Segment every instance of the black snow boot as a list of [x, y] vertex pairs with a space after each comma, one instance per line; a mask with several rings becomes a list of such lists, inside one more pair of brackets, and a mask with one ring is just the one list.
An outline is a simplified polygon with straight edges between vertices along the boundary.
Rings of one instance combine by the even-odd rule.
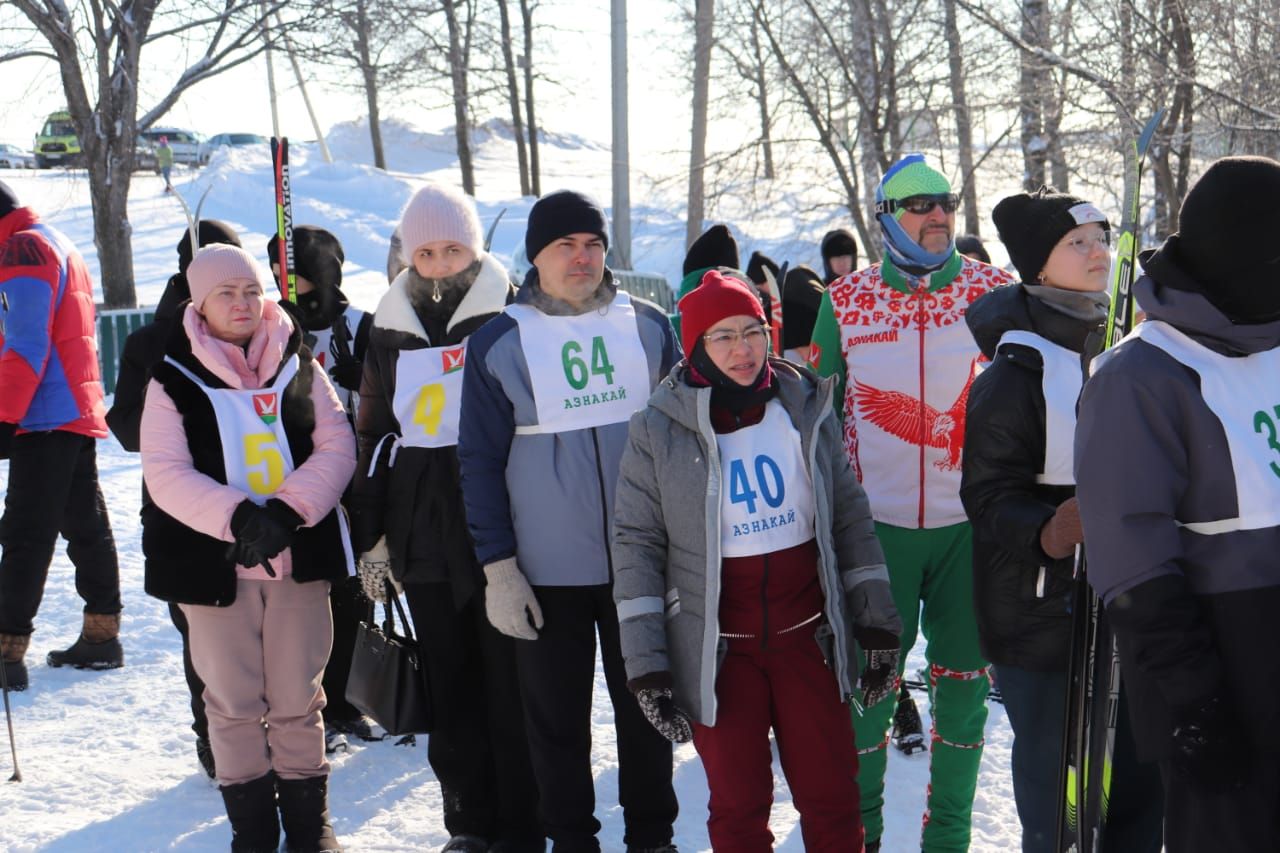
[[277, 779], [276, 784], [279, 797], [280, 812], [285, 834], [285, 853], [342, 853], [342, 849], [330, 824], [327, 802], [327, 776], [315, 776], [298, 779]]
[[50, 667], [73, 666], [77, 668], [100, 669], [120, 668], [124, 665], [123, 651], [118, 638], [120, 622], [120, 614], [98, 614], [85, 612], [83, 616], [83, 627], [80, 636], [69, 649], [48, 652], [47, 662]]
[[4, 671], [5, 682], [4, 686], [10, 691], [16, 692], [26, 690], [28, 686], [28, 673], [24, 660], [24, 656], [29, 644], [30, 639], [29, 635], [22, 635], [0, 634], [0, 661]]
[[221, 786], [221, 791], [233, 834], [231, 848], [232, 853], [275, 853], [279, 840], [280, 826], [276, 803], [275, 774], [269, 773], [262, 777], [245, 783]]
[[921, 719], [916, 705], [904, 683], [901, 689], [896, 709], [893, 716], [892, 743], [900, 751], [907, 755], [926, 750]]
[[486, 853], [491, 849], [489, 843], [479, 836], [467, 834], [453, 835], [439, 853]]

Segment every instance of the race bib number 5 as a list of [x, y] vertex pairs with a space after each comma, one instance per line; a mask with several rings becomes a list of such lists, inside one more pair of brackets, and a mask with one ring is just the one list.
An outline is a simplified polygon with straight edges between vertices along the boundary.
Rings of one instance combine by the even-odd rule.
[[243, 439], [245, 463], [249, 488], [257, 495], [272, 495], [284, 481], [284, 458], [281, 452], [275, 435], [268, 432], [245, 435]]

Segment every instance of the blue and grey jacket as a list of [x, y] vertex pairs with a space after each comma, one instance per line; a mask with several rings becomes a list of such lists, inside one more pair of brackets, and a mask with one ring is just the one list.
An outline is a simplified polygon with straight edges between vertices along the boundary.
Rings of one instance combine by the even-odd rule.
[[[1129, 339], [1111, 352], [1085, 385], [1080, 404], [1074, 456], [1090, 583], [1101, 594], [1118, 641], [1140, 760], [1168, 758], [1174, 721], [1181, 712], [1217, 695], [1234, 705], [1243, 726], [1236, 733], [1243, 751], [1280, 752], [1280, 691], [1256, 687], [1280, 683], [1280, 560], [1280, 526], [1217, 530], [1213, 523], [1239, 514], [1236, 474], [1223, 423], [1204, 401], [1199, 373], [1143, 339]], [[1160, 253], [1143, 259], [1148, 275], [1135, 284], [1134, 293], [1149, 319], [1163, 321], [1217, 354], [1238, 359], [1280, 347], [1280, 322], [1253, 325], [1233, 324], [1206, 299], [1168, 256], [1169, 243]], [[1256, 388], [1258, 412], [1269, 413], [1280, 400], [1280, 376], [1268, 386]], [[1271, 485], [1280, 503], [1279, 474]], [[1266, 447], [1267, 435], [1260, 428], [1256, 439]]]
[[[558, 433], [530, 433], [516, 428], [537, 425], [538, 416], [530, 378], [530, 369], [561, 369], [561, 365], [528, 365], [516, 320], [506, 312], [489, 321], [468, 339], [458, 450], [465, 512], [481, 566], [513, 556], [532, 586], [582, 586], [612, 582], [609, 537], [620, 458], [627, 440], [628, 422]], [[657, 305], [632, 297], [639, 335], [647, 360], [650, 392], [677, 361], [677, 349], [670, 322]], [[551, 315], [577, 313], [540, 289], [536, 269], [530, 272], [514, 301]], [[598, 310], [610, 304], [618, 290], [607, 269], [596, 298], [586, 310]]]

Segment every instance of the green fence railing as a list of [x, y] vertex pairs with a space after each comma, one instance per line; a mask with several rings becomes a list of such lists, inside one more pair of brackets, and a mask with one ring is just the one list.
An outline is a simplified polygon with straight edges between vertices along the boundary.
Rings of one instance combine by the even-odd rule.
[[150, 322], [154, 316], [154, 308], [150, 307], [143, 308], [98, 310], [97, 315], [97, 333], [100, 368], [105, 394], [114, 394], [120, 359], [127, 336], [133, 331]]

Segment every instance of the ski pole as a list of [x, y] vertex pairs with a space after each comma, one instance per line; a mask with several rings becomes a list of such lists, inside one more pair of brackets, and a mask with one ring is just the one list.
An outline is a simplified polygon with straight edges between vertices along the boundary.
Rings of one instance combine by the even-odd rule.
[[22, 777], [17, 758], [12, 716], [9, 698], [9, 688], [7, 680], [7, 671], [2, 660], [0, 660], [0, 691], [2, 691], [13, 765], [13, 773], [9, 779], [10, 782], [22, 782]]

